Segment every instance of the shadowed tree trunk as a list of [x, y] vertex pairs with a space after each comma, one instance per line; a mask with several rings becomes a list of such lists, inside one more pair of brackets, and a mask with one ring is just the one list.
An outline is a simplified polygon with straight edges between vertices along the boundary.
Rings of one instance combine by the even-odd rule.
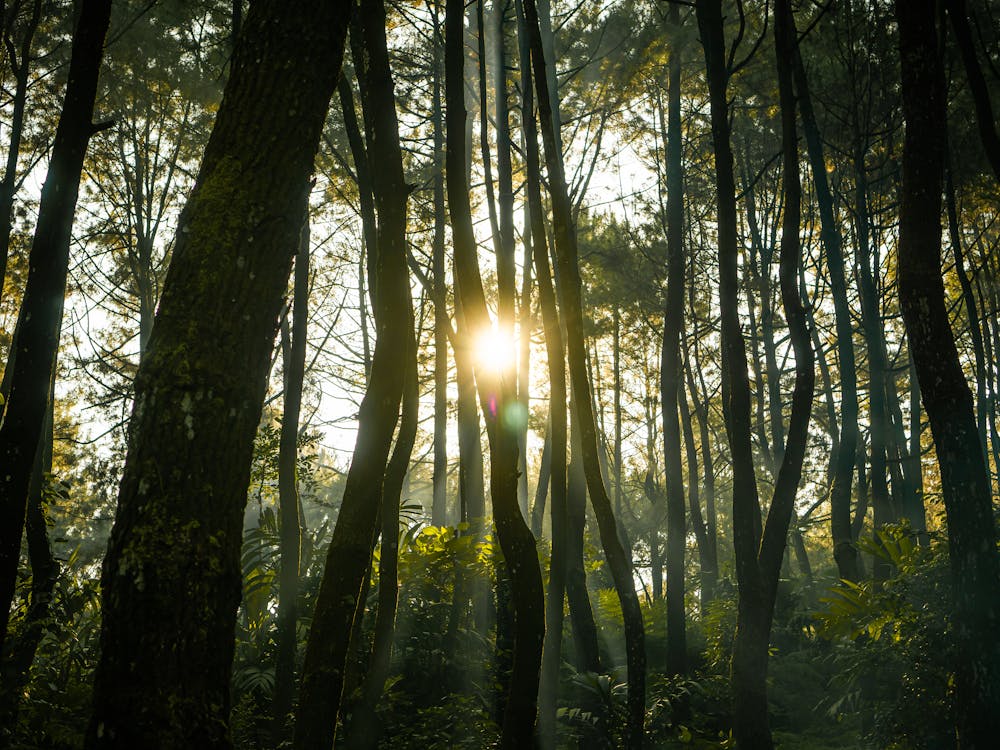
[[566, 596], [567, 560], [567, 391], [563, 340], [549, 260], [540, 183], [541, 174], [528, 41], [524, 28], [523, 5], [517, 0], [517, 13], [520, 30], [520, 58], [522, 87], [522, 125], [524, 130], [527, 191], [535, 270], [538, 283], [547, 354], [550, 389], [550, 404], [546, 449], [549, 453], [549, 482], [551, 489], [551, 552], [545, 616], [546, 624], [539, 692], [539, 744], [546, 749], [556, 747], [556, 705], [561, 662], [564, 601]]
[[295, 261], [292, 308], [293, 320], [290, 331], [286, 318], [282, 325], [282, 351], [284, 366], [284, 390], [278, 466], [280, 529], [279, 541], [280, 565], [276, 627], [275, 685], [272, 703], [275, 739], [279, 743], [287, 738], [288, 722], [294, 691], [295, 663], [297, 647], [297, 602], [300, 570], [301, 526], [297, 468], [299, 423], [306, 358], [310, 247], [308, 216], [305, 216]]
[[137, 374], [130, 437], [115, 523], [103, 569], [101, 657], [96, 673], [94, 709], [87, 737], [87, 748], [231, 748], [228, 724], [235, 616], [241, 593], [240, 555], [243, 517], [254, 436], [258, 426], [279, 313], [307, 205], [313, 160], [341, 62], [348, 15], [347, 2], [287, 4], [273, 0], [254, 3], [243, 26], [225, 92], [194, 188], [179, 221], [173, 255], [148, 349]]
[[540, 116], [553, 218], [553, 229], [557, 262], [559, 297], [567, 330], [567, 349], [575, 418], [579, 420], [584, 470], [591, 501], [598, 523], [602, 544], [622, 609], [625, 633], [628, 680], [626, 744], [632, 748], [642, 747], [644, 734], [646, 663], [644, 626], [627, 554], [623, 546], [601, 471], [599, 441], [586, 366], [577, 240], [552, 110], [535, 0], [526, 0], [524, 7]]
[[348, 649], [363, 584], [369, 570], [379, 508], [382, 501], [384, 475], [405, 385], [405, 368], [398, 367], [399, 352], [405, 352], [412, 335], [412, 308], [406, 258], [406, 205], [409, 189], [404, 180], [393, 87], [385, 35], [385, 11], [382, 0], [356, 1], [352, 43], [363, 45], [362, 66], [358, 73], [372, 182], [378, 220], [378, 239], [373, 298], [377, 333], [370, 382], [360, 408], [358, 435], [317, 598], [303, 668], [294, 736], [296, 750], [326, 750], [333, 745], [342, 698]]
[[851, 497], [854, 463], [859, 439], [857, 377], [853, 338], [853, 328], [847, 293], [841, 232], [835, 215], [833, 196], [829, 184], [823, 146], [812, 105], [812, 101], [799, 46], [796, 41], [793, 60], [794, 84], [820, 217], [820, 234], [829, 275], [837, 338], [837, 357], [840, 382], [840, 426], [836, 452], [833, 458], [830, 494], [831, 514], [831, 531], [839, 578], [857, 582], [860, 578], [856, 539], [851, 532]]
[[[516, 386], [504, 372], [493, 372], [481, 363], [475, 363], [475, 379], [489, 439], [491, 461], [490, 484], [494, 518], [500, 545], [510, 577], [514, 612], [514, 649], [509, 691], [503, 716], [501, 746], [508, 748], [526, 747], [532, 742], [536, 717], [538, 684], [544, 628], [542, 580], [534, 540], [519, 510], [517, 498], [517, 428], [507, 407], [516, 401]], [[460, 0], [449, 0], [446, 4], [445, 36], [446, 142], [447, 191], [453, 234], [455, 271], [469, 334], [473, 338], [489, 331], [491, 324], [480, 274], [470, 209], [468, 180], [465, 169], [464, 32], [464, 3]]]
[[97, 131], [92, 120], [105, 36], [110, 20], [110, 0], [87, 0], [82, 6], [74, 34], [65, 95], [46, 176], [42, 187], [36, 229], [28, 263], [28, 275], [8, 362], [10, 388], [0, 432], [0, 463], [4, 468], [4, 478], [0, 485], [0, 649], [4, 640], [14, 593], [32, 469], [42, 434], [59, 343], [68, 270], [71, 233], [85, 154], [91, 136]]
[[903, 112], [906, 125], [902, 165], [898, 273], [900, 302], [925, 410], [929, 419], [939, 463], [947, 521], [954, 607], [954, 632], [959, 654], [955, 678], [958, 740], [962, 748], [992, 748], [1000, 731], [1000, 649], [995, 635], [1000, 621], [996, 592], [1000, 589], [1000, 574], [989, 477], [977, 431], [972, 396], [961, 367], [947, 312], [941, 266], [941, 196], [945, 143], [945, 88], [939, 48], [934, 0], [898, 0], [895, 4], [901, 59]]
[[683, 374], [680, 343], [684, 322], [685, 258], [683, 244], [684, 214], [683, 195], [681, 100], [681, 57], [683, 50], [679, 8], [673, 3], [669, 10], [675, 43], [671, 46], [668, 67], [668, 103], [666, 160], [667, 214], [667, 285], [661, 351], [660, 387], [663, 428], [667, 534], [666, 551], [666, 624], [667, 630], [666, 669], [668, 674], [686, 674], [686, 634], [684, 565], [686, 540], [685, 497], [681, 456], [682, 446], [678, 406]]
[[726, 97], [727, 67], [720, 0], [699, 0], [696, 5], [708, 76], [719, 207], [720, 300], [726, 373], [724, 398], [734, 474], [733, 531], [739, 597], [736, 635], [733, 648], [732, 675], [734, 698], [734, 732], [738, 748], [773, 748], [768, 719], [766, 684], [769, 638], [778, 580], [804, 458], [814, 386], [813, 359], [805, 312], [798, 288], [800, 196], [795, 111], [790, 67], [795, 39], [788, 0], [777, 0], [775, 11], [775, 40], [782, 128], [784, 210], [779, 268], [779, 286], [795, 359], [795, 380], [789, 426], [783, 460], [777, 472], [773, 496], [763, 531], [750, 443], [751, 418], [746, 353], [741, 333], [737, 300], [737, 236], [736, 203]]

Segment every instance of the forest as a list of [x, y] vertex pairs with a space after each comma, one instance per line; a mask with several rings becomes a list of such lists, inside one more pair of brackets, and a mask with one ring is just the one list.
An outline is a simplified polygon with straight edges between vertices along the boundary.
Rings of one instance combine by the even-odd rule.
[[0, 749], [91, 750], [734, 748], [741, 750], [988, 750], [1000, 746], [1000, 365], [1000, 2], [968, 0], [0, 0]]

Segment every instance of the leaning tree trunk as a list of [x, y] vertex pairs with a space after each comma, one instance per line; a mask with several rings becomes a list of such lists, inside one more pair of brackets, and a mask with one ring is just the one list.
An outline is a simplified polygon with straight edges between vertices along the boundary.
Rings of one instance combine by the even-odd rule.
[[[514, 650], [509, 692], [502, 722], [502, 748], [527, 747], [532, 741], [536, 717], [538, 684], [544, 628], [542, 580], [534, 540], [519, 510], [517, 496], [517, 425], [506, 407], [516, 400], [515, 383], [477, 363], [475, 369], [476, 382], [489, 440], [491, 460], [490, 486], [494, 518], [500, 545], [511, 580], [514, 611]], [[464, 30], [464, 0], [447, 0], [445, 25], [447, 194], [453, 232], [455, 272], [469, 334], [473, 336], [485, 334], [491, 325], [480, 273], [470, 208], [468, 179], [465, 171]]]
[[945, 142], [945, 87], [939, 52], [934, 0], [897, 0], [895, 7], [900, 36], [903, 112], [906, 125], [903, 154], [898, 265], [899, 297], [913, 359], [938, 458], [947, 519], [954, 605], [954, 631], [958, 649], [955, 678], [958, 739], [962, 748], [993, 748], [1000, 730], [1000, 655], [996, 634], [1000, 619], [1000, 574], [989, 476], [978, 436], [971, 392], [961, 367], [945, 301], [941, 264], [941, 195]]
[[559, 296], [567, 329], [567, 345], [570, 377], [576, 417], [580, 426], [583, 463], [592, 506], [598, 523], [601, 540], [622, 609], [625, 633], [628, 676], [627, 719], [627, 746], [634, 748], [642, 747], [644, 736], [646, 661], [644, 626], [628, 557], [622, 544], [601, 470], [597, 430], [586, 363], [577, 240], [552, 110], [537, 12], [534, 0], [525, 0], [526, 26], [530, 42], [535, 88], [537, 92], [553, 217], [553, 230], [557, 260]]
[[398, 367], [399, 352], [405, 352], [412, 335], [412, 306], [406, 256], [406, 204], [410, 190], [405, 183], [392, 80], [385, 33], [385, 10], [382, 0], [362, 0], [355, 4], [356, 19], [352, 27], [352, 42], [363, 46], [363, 68], [358, 71], [373, 192], [378, 216], [378, 242], [373, 300], [377, 333], [370, 382], [360, 409], [357, 439], [316, 602], [303, 667], [294, 737], [296, 750], [327, 750], [332, 747], [343, 695], [348, 652], [363, 585], [369, 571], [386, 466], [405, 385], [405, 368]]
[[74, 36], [65, 97], [41, 194], [37, 224], [29, 259], [27, 280], [8, 363], [10, 388], [0, 433], [0, 462], [5, 479], [0, 484], [0, 648], [6, 635], [11, 604], [13, 600], [32, 469], [42, 433], [59, 342], [68, 269], [72, 225], [86, 149], [96, 129], [92, 120], [105, 36], [109, 24], [111, 0], [89, 0], [83, 3]]
[[347, 2], [285, 3], [265, 0], [252, 5], [238, 41], [230, 76], [195, 186], [179, 221], [175, 247], [149, 346], [137, 374], [129, 444], [115, 522], [103, 568], [101, 658], [96, 672], [94, 709], [86, 744], [88, 748], [231, 748], [228, 725], [235, 617], [241, 594], [240, 554], [243, 516], [255, 432], [259, 422], [277, 321], [306, 207], [315, 152], [340, 67], [349, 10]]

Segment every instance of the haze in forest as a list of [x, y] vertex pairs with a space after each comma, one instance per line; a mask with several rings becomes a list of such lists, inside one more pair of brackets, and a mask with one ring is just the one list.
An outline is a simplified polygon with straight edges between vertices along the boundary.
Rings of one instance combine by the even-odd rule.
[[1000, 556], [998, 550], [1000, 275], [999, 9], [994, 1], [464, 0], [5, 0], [0, 18], [0, 748], [79, 749], [657, 748], [987, 750], [1000, 738]]

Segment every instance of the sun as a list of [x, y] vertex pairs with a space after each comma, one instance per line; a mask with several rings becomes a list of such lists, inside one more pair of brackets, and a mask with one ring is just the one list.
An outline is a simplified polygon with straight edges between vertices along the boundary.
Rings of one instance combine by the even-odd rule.
[[516, 347], [513, 339], [501, 332], [494, 326], [476, 336], [474, 348], [475, 365], [498, 373], [514, 366], [516, 362]]

